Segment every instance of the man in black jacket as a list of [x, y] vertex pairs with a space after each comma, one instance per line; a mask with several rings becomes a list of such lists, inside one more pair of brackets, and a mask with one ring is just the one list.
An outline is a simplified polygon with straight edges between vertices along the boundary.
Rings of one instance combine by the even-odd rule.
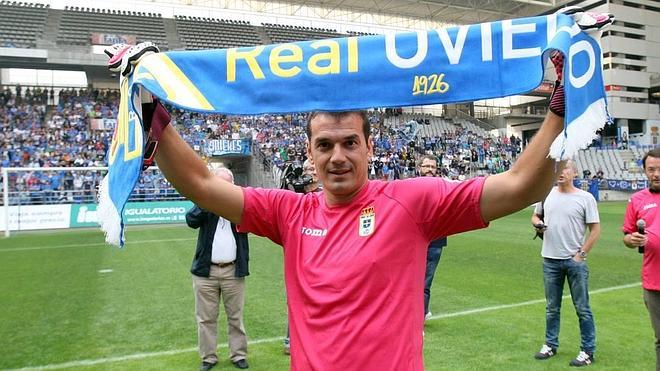
[[[217, 320], [221, 295], [228, 321], [228, 339], [231, 362], [238, 368], [249, 368], [246, 360], [247, 350], [247, 338], [243, 322], [245, 276], [249, 275], [248, 267], [249, 249], [247, 234], [237, 232], [235, 225], [224, 219], [195, 205], [186, 215], [186, 222], [190, 228], [200, 228], [198, 236], [197, 246], [191, 269], [195, 299], [195, 308], [198, 331], [199, 352], [202, 359], [200, 370], [205, 371], [214, 367], [218, 363], [217, 348]], [[233, 183], [233, 175], [229, 169], [219, 168], [213, 172], [216, 176]]]

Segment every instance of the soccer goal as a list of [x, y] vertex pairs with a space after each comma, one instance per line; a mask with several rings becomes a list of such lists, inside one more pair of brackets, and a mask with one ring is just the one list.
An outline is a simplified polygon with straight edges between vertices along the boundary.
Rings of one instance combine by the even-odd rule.
[[[0, 213], [0, 229], [4, 230], [4, 235], [9, 238], [11, 231], [89, 227], [99, 226], [96, 216], [98, 186], [107, 171], [107, 167], [60, 167], [42, 168], [22, 167], [2, 168], [2, 213]], [[179, 194], [164, 177], [157, 167], [151, 167], [142, 174], [134, 190], [124, 211], [124, 220], [128, 224], [179, 223], [185, 221], [185, 213], [192, 204]]]

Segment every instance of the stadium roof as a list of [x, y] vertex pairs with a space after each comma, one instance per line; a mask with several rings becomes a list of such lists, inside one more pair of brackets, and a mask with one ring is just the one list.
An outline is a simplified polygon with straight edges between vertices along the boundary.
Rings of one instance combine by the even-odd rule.
[[567, 1], [547, 0], [455, 0], [356, 0], [289, 0], [285, 2], [307, 5], [321, 6], [327, 8], [346, 8], [368, 12], [388, 13], [415, 18], [426, 19], [444, 23], [467, 24], [498, 20], [523, 16], [535, 15], [557, 6]]
[[[175, 7], [179, 10], [212, 9], [225, 12], [235, 10], [254, 13], [281, 15], [292, 17], [312, 18], [318, 21], [338, 21], [398, 29], [426, 29], [461, 24], [470, 24], [537, 15], [547, 13], [558, 7], [571, 2], [571, 0], [275, 0], [250, 0], [232, 1], [210, 0], [149, 0], [145, 2], [152, 5], [157, 4], [165, 8]], [[115, 3], [141, 2], [139, 0], [116, 0]], [[83, 0], [87, 6], [100, 0]], [[74, 2], [82, 0], [61, 0], [61, 1]], [[53, 0], [31, 0], [35, 1], [55, 1]], [[163, 11], [164, 17], [168, 11]]]
[[[389, 15], [437, 22], [447, 24], [468, 24], [492, 21], [519, 17], [537, 15], [567, 3], [569, 0], [279, 0], [271, 3], [280, 3], [323, 8], [329, 13], [344, 10], [349, 10], [367, 13], [389, 14]], [[192, 5], [213, 7], [217, 1], [211, 0], [157, 0], [157, 2], [170, 3], [177, 2]], [[323, 14], [319, 14], [319, 18], [325, 18]], [[269, 3], [267, 0], [262, 3]]]

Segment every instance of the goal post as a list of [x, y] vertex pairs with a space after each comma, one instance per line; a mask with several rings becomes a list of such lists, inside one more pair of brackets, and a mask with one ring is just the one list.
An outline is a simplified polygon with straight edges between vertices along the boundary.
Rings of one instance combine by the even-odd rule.
[[[2, 167], [2, 213], [0, 213], [0, 228], [4, 230], [4, 236], [9, 237], [13, 231], [48, 229], [65, 229], [79, 227], [94, 227], [98, 225], [96, 211], [98, 186], [107, 171], [107, 167], [52, 167], [46, 168], [24, 167]], [[141, 175], [124, 211], [126, 224], [182, 223], [185, 219], [185, 212], [191, 207], [192, 203], [179, 194], [163, 176], [156, 166], [149, 168]]]

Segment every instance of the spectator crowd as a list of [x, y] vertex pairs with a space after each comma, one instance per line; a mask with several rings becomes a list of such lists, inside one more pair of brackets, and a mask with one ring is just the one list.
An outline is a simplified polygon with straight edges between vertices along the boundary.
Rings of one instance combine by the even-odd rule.
[[[106, 156], [119, 106], [119, 93], [115, 90], [61, 89], [57, 94], [53, 88], [27, 87], [16, 86], [11, 89], [7, 86], [0, 90], [0, 167], [16, 167], [35, 168], [34, 171], [12, 172], [9, 181], [13, 201], [22, 203], [94, 202], [97, 188], [103, 176], [102, 171], [48, 171], [49, 167], [106, 167]], [[374, 151], [369, 170], [371, 179], [395, 180], [415, 176], [417, 159], [423, 155], [434, 155], [438, 160], [440, 175], [454, 179], [463, 179], [477, 175], [502, 172], [508, 169], [521, 149], [521, 140], [515, 137], [483, 137], [455, 124], [455, 130], [432, 136], [409, 135], [404, 129], [405, 123], [396, 121], [402, 110], [388, 109], [370, 111]], [[204, 157], [205, 141], [215, 139], [250, 139], [253, 144], [252, 153], [258, 156], [264, 171], [271, 171], [277, 178], [288, 165], [301, 166], [306, 157], [305, 140], [306, 114], [244, 116], [208, 115], [183, 111], [170, 107], [173, 122], [186, 141]], [[177, 191], [156, 171], [148, 171], [141, 177], [134, 193], [133, 200], [153, 200], [163, 195], [175, 196]]]

